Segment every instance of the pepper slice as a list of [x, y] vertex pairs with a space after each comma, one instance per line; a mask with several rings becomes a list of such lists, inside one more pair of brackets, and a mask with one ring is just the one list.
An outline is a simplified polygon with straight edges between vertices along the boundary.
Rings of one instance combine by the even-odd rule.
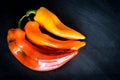
[[28, 21], [24, 28], [25, 30], [26, 35], [29, 40], [33, 43], [39, 45], [47, 46], [61, 49], [72, 49], [77, 50], [84, 46], [85, 46], [86, 43], [82, 41], [67, 40], [63, 41], [64, 40], [60, 40], [53, 38], [48, 35], [41, 32], [39, 27], [40, 27], [39, 23], [35, 21]]
[[85, 36], [79, 32], [75, 31], [77, 30], [72, 29], [61, 22], [59, 18], [53, 13], [44, 7], [40, 7], [36, 12], [35, 17], [34, 15], [34, 20], [40, 23], [41, 26], [48, 31], [54, 34], [55, 35], [56, 35], [63, 38], [70, 39], [83, 39], [81, 40], [85, 39]]
[[18, 28], [16, 29], [9, 29], [8, 32], [7, 38], [8, 46], [13, 55], [15, 56], [17, 60], [25, 66], [33, 70], [40, 71], [48, 71], [56, 69], [60, 67], [70, 60], [76, 55], [77, 55], [78, 51], [79, 50], [75, 50], [61, 49], [63, 50], [59, 49], [52, 48], [50, 47], [42, 46], [40, 47], [39, 45], [39, 48], [27, 41], [25, 37], [25, 32]]

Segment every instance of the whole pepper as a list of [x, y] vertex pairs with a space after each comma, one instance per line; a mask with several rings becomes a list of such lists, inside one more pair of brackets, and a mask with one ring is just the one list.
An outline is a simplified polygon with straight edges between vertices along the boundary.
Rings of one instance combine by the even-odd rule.
[[59, 18], [53, 13], [44, 7], [40, 7], [35, 13], [34, 20], [40, 23], [41, 27], [42, 27], [48, 31], [54, 34], [63, 38], [70, 39], [85, 39], [85, 36], [79, 32], [75, 31], [77, 30], [72, 29], [61, 22]]
[[48, 35], [41, 32], [39, 27], [41, 26], [35, 21], [28, 21], [24, 28], [26, 33], [27, 38], [33, 43], [39, 45], [47, 46], [56, 48], [61, 49], [72, 49], [77, 50], [84, 46], [85, 46], [86, 43], [82, 41], [68, 40], [62, 41], [64, 40], [60, 40], [53, 38]]
[[19, 29], [9, 29], [7, 38], [8, 46], [13, 55], [15, 56], [18, 61], [28, 68], [36, 71], [48, 71], [56, 69], [60, 67], [70, 60], [71, 59], [76, 55], [77, 55], [78, 51], [77, 50], [65, 49], [58, 49], [42, 46], [37, 47], [34, 45], [33, 45], [25, 39], [25, 32], [18, 28]]

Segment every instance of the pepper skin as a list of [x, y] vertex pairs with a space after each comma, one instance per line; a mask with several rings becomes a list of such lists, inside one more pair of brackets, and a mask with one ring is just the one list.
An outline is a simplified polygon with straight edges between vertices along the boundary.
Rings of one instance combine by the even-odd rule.
[[56, 35], [63, 38], [70, 39], [83, 39], [81, 40], [85, 39], [85, 36], [82, 34], [73, 29], [70, 28], [61, 22], [57, 16], [53, 13], [44, 7], [40, 7], [36, 12], [35, 17], [34, 15], [34, 20], [40, 23], [40, 25], [48, 31], [54, 34], [55, 35]]
[[48, 35], [41, 32], [39, 27], [40, 27], [39, 23], [35, 21], [28, 21], [24, 28], [27, 38], [33, 43], [39, 45], [47, 46], [61, 49], [72, 49], [77, 50], [84, 46], [85, 46], [86, 43], [82, 41], [67, 40], [62, 41], [64, 40], [59, 40], [51, 37]]
[[60, 67], [70, 60], [77, 55], [78, 51], [79, 50], [73, 50], [61, 49], [63, 50], [59, 49], [55, 49], [50, 47], [44, 46], [39, 47], [31, 44], [30, 42], [26, 40], [25, 36], [25, 32], [22, 30], [18, 28], [16, 29], [9, 29], [8, 32], [7, 38], [8, 46], [10, 50], [17, 60], [25, 66], [29, 68], [30, 69], [37, 71], [48, 71], [56, 69]]

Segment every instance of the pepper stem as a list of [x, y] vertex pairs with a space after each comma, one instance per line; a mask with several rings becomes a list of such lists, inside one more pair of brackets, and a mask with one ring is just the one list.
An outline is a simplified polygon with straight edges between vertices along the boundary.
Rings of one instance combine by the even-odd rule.
[[29, 15], [30, 16], [32, 14], [36, 14], [36, 10], [30, 10], [28, 11], [27, 11], [25, 15], [21, 17], [19, 21], [18, 22], [18, 28], [21, 28], [21, 24], [22, 20], [26, 17], [27, 17], [29, 21], [30, 19]]
[[21, 24], [22, 20], [27, 16], [25, 15], [21, 17], [18, 23], [18, 28], [21, 28]]

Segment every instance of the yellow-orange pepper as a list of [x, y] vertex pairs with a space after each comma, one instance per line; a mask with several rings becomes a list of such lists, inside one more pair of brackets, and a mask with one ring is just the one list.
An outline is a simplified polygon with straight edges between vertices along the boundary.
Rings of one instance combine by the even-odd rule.
[[54, 34], [63, 38], [72, 39], [85, 39], [85, 36], [79, 32], [75, 31], [77, 30], [72, 29], [61, 22], [59, 18], [53, 13], [44, 7], [40, 7], [36, 12], [35, 17], [34, 15], [34, 20], [40, 23], [40, 25], [48, 31]]
[[86, 43], [82, 41], [68, 40], [64, 40], [66, 41], [56, 39], [51, 37], [48, 35], [41, 32], [39, 27], [41, 27], [38, 22], [34, 21], [28, 21], [24, 28], [26, 33], [27, 38], [33, 43], [37, 45], [47, 46], [56, 48], [61, 49], [72, 49], [77, 50], [82, 47], [85, 46]]

